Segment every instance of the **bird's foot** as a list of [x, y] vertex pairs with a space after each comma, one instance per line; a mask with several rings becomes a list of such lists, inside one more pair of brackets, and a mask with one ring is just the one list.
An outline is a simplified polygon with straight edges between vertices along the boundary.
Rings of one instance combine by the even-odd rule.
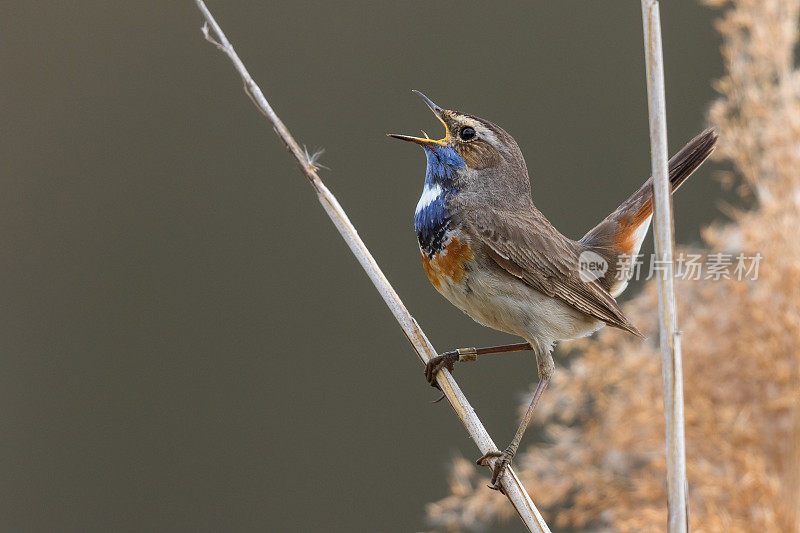
[[441, 390], [436, 380], [436, 376], [443, 368], [447, 368], [451, 372], [453, 372], [455, 362], [459, 361], [460, 356], [458, 350], [453, 350], [431, 358], [427, 363], [424, 371], [426, 379], [431, 386]]
[[[436, 380], [436, 376], [443, 368], [447, 368], [451, 372], [453, 372], [455, 362], [462, 361], [475, 361], [478, 356], [478, 349], [474, 348], [460, 348], [435, 356], [426, 363], [425, 372], [426, 379], [431, 386], [441, 390]], [[432, 403], [437, 403], [445, 397], [444, 393], [440, 398]]]
[[509, 446], [504, 452], [496, 451], [489, 451], [476, 461], [476, 464], [480, 466], [487, 466], [489, 459], [496, 458], [490, 485], [489, 488], [500, 491], [501, 493], [505, 494], [501, 484], [501, 478], [504, 470], [511, 464], [516, 451]]

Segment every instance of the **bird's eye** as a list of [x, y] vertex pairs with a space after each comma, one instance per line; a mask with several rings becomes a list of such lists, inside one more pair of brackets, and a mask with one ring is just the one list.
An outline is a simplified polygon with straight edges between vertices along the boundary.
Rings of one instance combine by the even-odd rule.
[[466, 126], [461, 129], [459, 134], [462, 140], [466, 140], [465, 141], [473, 139], [476, 135], [475, 129], [469, 126]]

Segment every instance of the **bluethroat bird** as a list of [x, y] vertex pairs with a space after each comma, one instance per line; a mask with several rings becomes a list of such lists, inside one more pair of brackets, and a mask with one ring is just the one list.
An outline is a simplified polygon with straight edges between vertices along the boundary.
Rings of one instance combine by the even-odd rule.
[[[414, 223], [425, 273], [438, 292], [480, 324], [524, 338], [525, 343], [485, 348], [463, 348], [437, 355], [426, 364], [425, 375], [431, 386], [437, 386], [435, 376], [443, 367], [452, 371], [455, 362], [475, 361], [480, 355], [528, 350], [536, 355], [539, 381], [532, 400], [509, 446], [503, 451], [490, 451], [477, 461], [482, 466], [490, 458], [496, 458], [490, 487], [502, 491], [499, 479], [505, 467], [511, 463], [541, 395], [549, 383], [555, 368], [551, 352], [555, 342], [587, 336], [607, 325], [641, 336], [614, 299], [624, 291], [634, 262], [629, 259], [638, 254], [652, 218], [652, 177], [606, 218], [577, 241], [564, 237], [533, 204], [527, 166], [517, 143], [506, 131], [486, 119], [442, 108], [416, 90], [445, 128], [445, 137], [438, 140], [393, 134], [389, 136], [423, 146], [427, 161], [424, 188], [415, 210]], [[713, 130], [705, 130], [669, 160], [669, 180], [673, 192], [712, 154], [718, 137]], [[606, 270], [588, 271], [580, 267], [587, 256]]]

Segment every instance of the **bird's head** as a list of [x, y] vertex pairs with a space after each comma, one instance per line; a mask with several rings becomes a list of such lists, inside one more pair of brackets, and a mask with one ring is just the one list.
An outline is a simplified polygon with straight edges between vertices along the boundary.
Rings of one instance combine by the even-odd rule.
[[421, 97], [445, 128], [445, 137], [437, 140], [429, 138], [395, 134], [389, 134], [390, 137], [418, 144], [425, 150], [428, 166], [426, 180], [451, 180], [457, 188], [471, 190], [476, 193], [488, 194], [494, 191], [504, 194], [531, 196], [526, 164], [516, 141], [504, 130], [490, 121], [467, 114], [442, 108], [420, 92], [412, 91]]

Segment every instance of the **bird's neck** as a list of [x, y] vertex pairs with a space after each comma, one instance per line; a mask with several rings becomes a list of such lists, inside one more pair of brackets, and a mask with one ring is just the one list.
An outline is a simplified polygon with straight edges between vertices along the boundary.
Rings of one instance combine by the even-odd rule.
[[435, 255], [441, 248], [445, 240], [451, 214], [448, 205], [452, 196], [458, 192], [455, 183], [456, 173], [465, 166], [463, 158], [451, 147], [442, 147], [430, 148], [426, 147], [427, 167], [424, 188], [415, 210], [415, 228], [422, 251], [431, 256]]

